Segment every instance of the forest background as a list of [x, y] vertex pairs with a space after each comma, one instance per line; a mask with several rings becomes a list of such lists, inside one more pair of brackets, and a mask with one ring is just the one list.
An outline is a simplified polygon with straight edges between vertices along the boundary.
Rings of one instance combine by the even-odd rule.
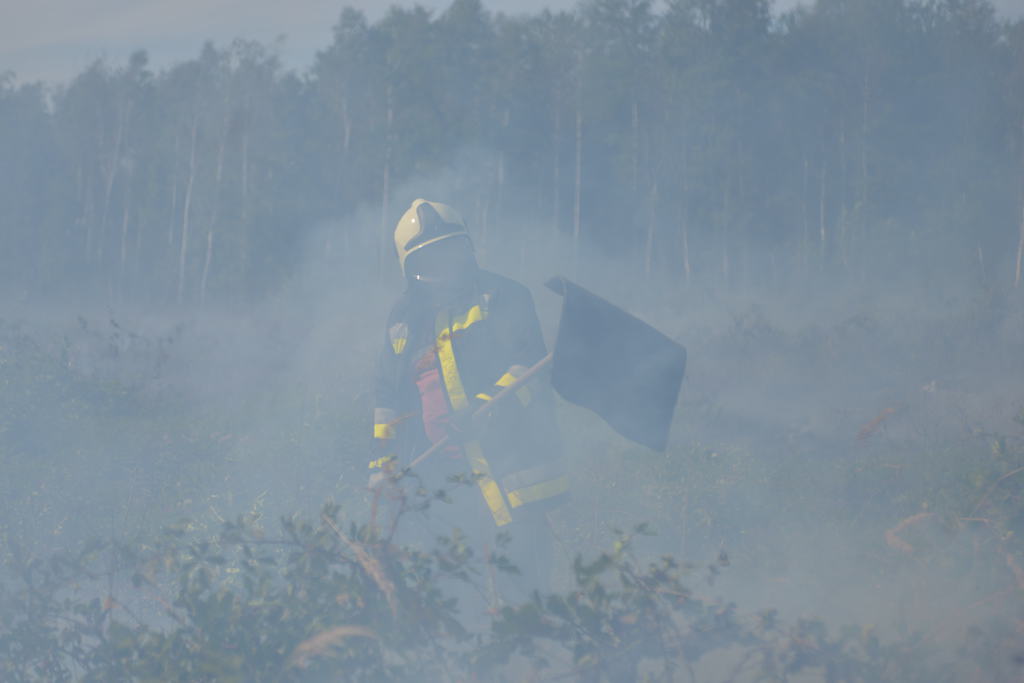
[[824, 0], [779, 14], [765, 0], [588, 0], [570, 11], [513, 16], [491, 13], [476, 0], [457, 0], [442, 13], [396, 6], [374, 23], [355, 10], [342, 10], [331, 41], [306, 71], [284, 70], [271, 46], [249, 41], [205, 46], [198, 57], [154, 72], [142, 51], [120, 64], [98, 61], [64, 85], [0, 80], [0, 435], [3, 559], [13, 569], [59, 550], [79, 550], [88, 538], [142, 537], [183, 516], [202, 534], [243, 512], [259, 522], [335, 500], [357, 520], [365, 510], [365, 454], [370, 443], [370, 372], [389, 304], [402, 285], [390, 241], [393, 223], [419, 195], [457, 205], [467, 219], [482, 263], [531, 285], [551, 339], [558, 305], [539, 286], [550, 274], [564, 274], [644, 317], [689, 347], [691, 362], [668, 455], [654, 455], [613, 437], [597, 420], [563, 405], [559, 410], [574, 471], [574, 503], [557, 521], [564, 552], [559, 581], [572, 583], [571, 557], [608, 546], [616, 529], [648, 521], [659, 535], [635, 543], [642, 556], [664, 553], [700, 563], [726, 554], [729, 570], [706, 589], [751, 610], [771, 608], [933, 643], [979, 680], [1016, 680], [1024, 609], [1024, 503], [1018, 474], [1024, 464], [1024, 284], [1024, 21], [1001, 20], [986, 0]]

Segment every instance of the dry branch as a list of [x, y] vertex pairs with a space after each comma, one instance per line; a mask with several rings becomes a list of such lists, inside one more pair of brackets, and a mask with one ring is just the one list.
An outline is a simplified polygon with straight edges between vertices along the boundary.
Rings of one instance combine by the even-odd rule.
[[895, 414], [895, 408], [887, 407], [873, 419], [861, 427], [857, 436], [857, 440], [863, 440], [873, 435], [891, 415]]
[[975, 516], [985, 503], [992, 492], [1001, 482], [1021, 472], [1024, 472], [1024, 467], [1019, 467], [1003, 475], [990, 485], [972, 511], [971, 516]]
[[933, 513], [922, 512], [903, 519], [894, 527], [886, 531], [884, 535], [887, 545], [892, 548], [907, 553], [913, 553], [914, 547], [901, 538], [898, 534], [907, 528], [933, 516]]
[[363, 545], [351, 539], [345, 535], [329, 516], [322, 514], [321, 518], [352, 551], [356, 555], [356, 560], [385, 596], [393, 617], [397, 617], [397, 605], [395, 585], [386, 574], [379, 561], [365, 549]]
[[311, 658], [327, 654], [334, 648], [338, 646], [345, 640], [351, 637], [363, 637], [379, 640], [379, 635], [369, 628], [353, 625], [344, 625], [335, 627], [322, 632], [304, 641], [297, 646], [289, 657], [288, 662], [288, 667], [305, 668]]

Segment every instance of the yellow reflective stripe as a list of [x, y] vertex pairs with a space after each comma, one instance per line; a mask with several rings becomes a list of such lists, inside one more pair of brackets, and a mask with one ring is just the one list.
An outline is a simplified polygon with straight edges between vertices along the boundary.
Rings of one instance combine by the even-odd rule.
[[[507, 372], [495, 382], [496, 386], [504, 388], [514, 383], [519, 378], [511, 372]], [[530, 389], [524, 385], [515, 392], [521, 403], [524, 406], [528, 405], [531, 399]]]
[[469, 327], [474, 323], [482, 321], [485, 317], [483, 311], [479, 305], [475, 305], [463, 316], [452, 321], [452, 333], [463, 330]]
[[398, 355], [404, 351], [408, 335], [408, 327], [406, 323], [401, 322], [394, 325], [387, 331], [391, 342], [394, 353]]
[[488, 401], [493, 400], [491, 396], [485, 393], [477, 393], [476, 398], [486, 401]]
[[459, 410], [469, 405], [458, 370], [451, 339], [453, 332], [464, 330], [475, 323], [481, 321], [485, 318], [485, 314], [479, 305], [474, 305], [466, 314], [453, 320], [450, 328], [445, 326], [445, 311], [440, 312], [437, 319], [437, 351], [445, 384], [453, 410]]
[[454, 410], [459, 410], [466, 407], [468, 403], [455, 360], [450, 334], [446, 330], [437, 338], [437, 351], [443, 377], [451, 405]]
[[495, 384], [500, 387], [506, 387], [510, 385], [516, 381], [517, 377], [510, 372], [506, 372], [501, 378], [499, 378]]
[[383, 468], [386, 464], [395, 459], [395, 455], [387, 455], [379, 458], [375, 460], [369, 462], [368, 469]]
[[568, 490], [568, 480], [564, 475], [541, 483], [508, 492], [508, 500], [511, 507], [516, 508], [525, 504], [542, 500], [564, 493]]
[[491, 474], [489, 464], [484, 456], [479, 443], [474, 441], [465, 444], [465, 451], [470, 463], [473, 474], [476, 476], [478, 485], [495, 522], [498, 527], [511, 523], [511, 515], [500, 488]]
[[[453, 333], [463, 330], [485, 318], [485, 314], [479, 305], [474, 305], [465, 315], [453, 320], [450, 328], [445, 325], [444, 310], [439, 315], [436, 322], [437, 336], [437, 352], [445, 385], [452, 408], [456, 411], [465, 408], [469, 405], [457, 366], [451, 339]], [[511, 515], [500, 488], [493, 477], [488, 463], [478, 442], [474, 441], [465, 444], [464, 449], [481, 492], [497, 526], [502, 526], [511, 522]]]
[[374, 426], [374, 438], [381, 439], [391, 439], [395, 438], [395, 431], [393, 425], [390, 423], [376, 423]]

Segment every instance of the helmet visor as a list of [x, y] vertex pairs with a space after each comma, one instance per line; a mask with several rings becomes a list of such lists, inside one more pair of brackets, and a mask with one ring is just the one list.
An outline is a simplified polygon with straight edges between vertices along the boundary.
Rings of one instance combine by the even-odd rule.
[[461, 233], [421, 247], [408, 255], [405, 266], [406, 272], [411, 279], [428, 284], [450, 282], [460, 279], [465, 273], [470, 272], [476, 267], [475, 259], [471, 243], [467, 235]]

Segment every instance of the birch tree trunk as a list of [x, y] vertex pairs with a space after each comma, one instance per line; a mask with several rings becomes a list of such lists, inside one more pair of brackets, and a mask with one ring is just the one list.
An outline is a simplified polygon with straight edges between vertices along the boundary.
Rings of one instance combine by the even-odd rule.
[[243, 127], [241, 145], [241, 218], [244, 226], [248, 213], [249, 169], [249, 118], [247, 114]]
[[228, 128], [230, 124], [226, 113], [225, 118], [219, 139], [216, 161], [215, 180], [218, 192], [223, 175], [224, 161], [226, 149], [226, 144], [228, 132]]
[[581, 227], [582, 166], [583, 118], [581, 104], [577, 98], [576, 114], [575, 147], [575, 178], [573, 220], [573, 271], [574, 277], [578, 277]]
[[96, 212], [94, 191], [95, 173], [87, 171], [85, 181], [85, 193], [83, 198], [84, 204], [82, 211], [82, 220], [86, 226], [86, 243], [85, 254], [86, 262], [90, 262], [93, 245], [95, 241], [95, 218]]
[[[1022, 260], [1024, 260], [1024, 178], [1022, 178], [1022, 207], [1021, 220], [1019, 230], [1018, 246], [1016, 256], [1014, 286], [1016, 288], [1020, 286], [1022, 275]], [[1024, 119], [1022, 119], [1022, 134], [1024, 134]], [[1022, 167], [1024, 167], [1024, 152], [1022, 152]]]
[[142, 269], [142, 241], [144, 230], [137, 226], [135, 232], [134, 257], [130, 280], [136, 285], [134, 293], [138, 296], [138, 289], [140, 289], [140, 281], [139, 276]]
[[341, 106], [343, 133], [343, 152], [346, 158], [349, 151], [352, 131], [352, 123], [348, 108], [348, 98], [343, 96]]
[[1024, 192], [1022, 192], [1022, 211], [1019, 232], [1018, 246], [1016, 256], [1014, 287], [1016, 288], [1020, 286], [1022, 275], [1022, 259], [1024, 259]]
[[180, 305], [183, 300], [185, 270], [189, 240], [190, 214], [194, 183], [196, 172], [196, 144], [199, 118], [198, 114], [194, 114], [191, 129], [189, 172], [184, 199], [178, 267], [176, 302]]
[[213, 230], [209, 229], [207, 235], [207, 243], [203, 269], [201, 277], [200, 290], [200, 308], [205, 305], [208, 277], [212, 258], [213, 244]]
[[844, 269], [848, 267], [847, 257], [848, 239], [848, 185], [846, 116], [840, 116], [840, 132], [839, 136], [840, 158], [839, 199], [840, 203], [839, 218], [839, 233], [837, 243], [839, 259]]
[[552, 207], [552, 234], [556, 239], [560, 229], [561, 205], [561, 175], [560, 171], [561, 161], [560, 151], [561, 145], [561, 109], [559, 99], [556, 95], [554, 106], [553, 170], [552, 177], [553, 190]]
[[809, 168], [809, 161], [805, 153], [803, 160], [802, 187], [801, 200], [801, 214], [802, 228], [799, 252], [799, 258], [804, 277], [806, 277], [809, 263], [809, 256], [808, 254], [810, 247], [809, 227], [810, 223], [808, 202]]
[[656, 180], [652, 186], [649, 203], [648, 224], [645, 246], [645, 252], [644, 267], [646, 280], [649, 282], [652, 277], [654, 245], [656, 233], [657, 217], [658, 186]]
[[124, 279], [126, 267], [128, 247], [128, 231], [130, 199], [129, 189], [130, 184], [130, 179], [126, 179], [125, 188], [123, 199], [119, 262], [116, 291], [120, 300], [124, 301]]
[[684, 279], [685, 284], [689, 286], [691, 282], [691, 267], [688, 230], [688, 184], [686, 175], [688, 166], [684, 167], [683, 183], [681, 187], [679, 210], [679, 219], [681, 232]]
[[102, 262], [105, 237], [106, 225], [109, 214], [109, 209], [112, 192], [120, 162], [121, 148], [123, 136], [124, 122], [126, 117], [124, 111], [125, 105], [118, 106], [117, 122], [111, 160], [105, 176], [104, 196], [99, 229], [99, 238], [97, 242], [97, 252], [96, 257], [97, 263]]
[[[862, 105], [860, 171], [860, 187], [859, 200], [857, 208], [857, 222], [858, 240], [864, 240], [867, 233], [868, 203], [868, 130], [869, 102], [870, 94], [868, 72], [865, 67], [862, 84]], [[863, 250], [861, 256], [858, 263], [863, 263]]]
[[728, 231], [729, 226], [731, 206], [729, 185], [727, 182], [723, 191], [723, 203], [722, 218], [720, 223], [722, 254], [721, 269], [723, 280], [723, 286], [728, 287], [730, 279], [730, 263]]
[[172, 191], [170, 217], [168, 224], [167, 242], [168, 246], [173, 245], [174, 237], [174, 229], [176, 224], [178, 193], [178, 178], [177, 174], [178, 164], [178, 156], [180, 145], [180, 135], [176, 130], [174, 141], [174, 149], [171, 168], [172, 182]]
[[497, 164], [497, 193], [494, 205], [494, 211], [496, 216], [500, 217], [504, 216], [504, 196], [506, 176], [506, 158], [504, 144], [508, 137], [507, 133], [510, 123], [510, 111], [507, 107], [503, 113], [502, 122], [502, 143], [498, 153]]
[[680, 209], [681, 217], [682, 245], [683, 256], [684, 282], [688, 287], [691, 283], [691, 266], [688, 233], [688, 222], [685, 207]]
[[825, 265], [826, 248], [827, 238], [826, 213], [826, 166], [823, 158], [819, 174], [819, 270], [823, 270]]
[[205, 305], [206, 292], [209, 270], [212, 256], [213, 240], [213, 233], [217, 229], [221, 207], [221, 194], [226, 148], [230, 131], [231, 120], [231, 102], [230, 95], [226, 95], [224, 105], [224, 115], [219, 138], [214, 189], [212, 197], [213, 207], [207, 230], [207, 243], [203, 269], [200, 281], [200, 307]]
[[383, 268], [383, 256], [386, 251], [384, 244], [389, 231], [388, 218], [388, 209], [390, 201], [390, 177], [393, 147], [393, 121], [394, 117], [393, 88], [389, 83], [386, 93], [386, 125], [384, 162], [381, 203], [381, 226], [380, 233], [375, 241], [377, 253], [377, 273], [378, 281], [382, 278]]
[[631, 173], [632, 193], [634, 200], [637, 194], [639, 181], [639, 157], [640, 153], [639, 130], [639, 109], [637, 101], [634, 99], [632, 103], [631, 112]]

